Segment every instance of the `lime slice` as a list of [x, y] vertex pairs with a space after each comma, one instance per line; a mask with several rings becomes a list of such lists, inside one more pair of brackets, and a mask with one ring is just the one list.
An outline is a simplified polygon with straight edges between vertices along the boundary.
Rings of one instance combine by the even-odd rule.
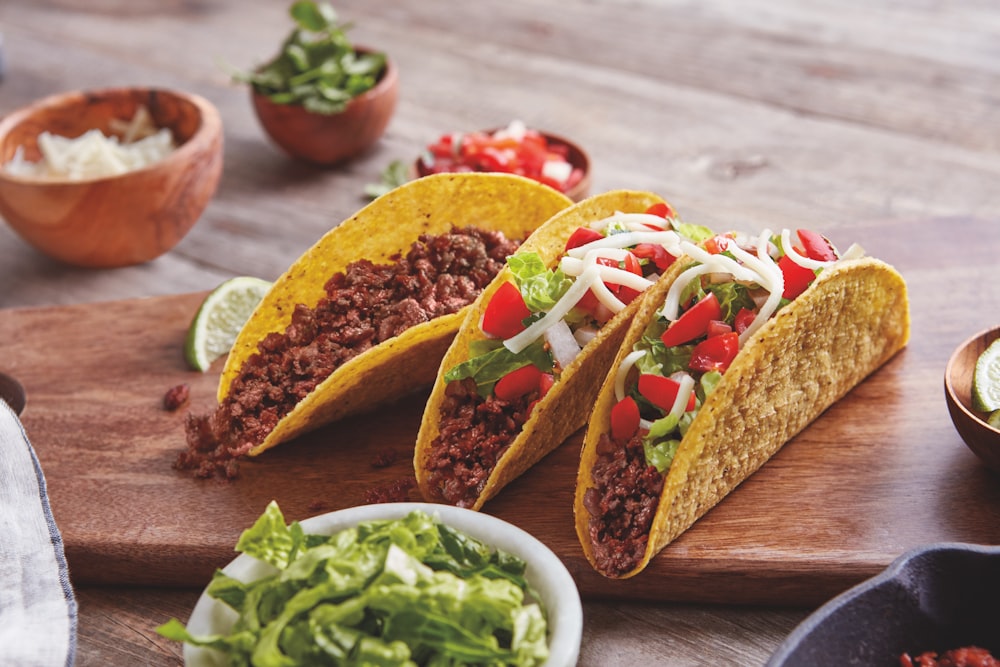
[[985, 412], [992, 412], [1000, 409], [1000, 338], [989, 345], [977, 360], [974, 372], [972, 391], [973, 408]]
[[241, 276], [224, 281], [206, 297], [192, 321], [187, 333], [184, 350], [186, 359], [192, 368], [205, 373], [216, 359], [229, 352], [237, 336], [257, 305], [271, 287], [272, 283], [255, 277]]
[[1000, 410], [995, 410], [991, 412], [987, 420], [988, 425], [995, 429], [1000, 430]]

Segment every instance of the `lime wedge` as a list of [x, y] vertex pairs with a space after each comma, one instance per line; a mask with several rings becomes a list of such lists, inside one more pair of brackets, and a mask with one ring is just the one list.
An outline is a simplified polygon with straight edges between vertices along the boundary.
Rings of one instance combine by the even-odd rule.
[[237, 336], [257, 305], [271, 287], [272, 283], [255, 277], [241, 276], [224, 281], [206, 297], [189, 326], [184, 348], [185, 358], [192, 368], [205, 373], [216, 359], [229, 352]]
[[991, 412], [987, 420], [988, 425], [995, 429], [1000, 430], [1000, 410], [995, 410]]
[[984, 412], [992, 412], [1000, 409], [1000, 339], [993, 341], [979, 357], [976, 362], [973, 379], [972, 392], [973, 407]]

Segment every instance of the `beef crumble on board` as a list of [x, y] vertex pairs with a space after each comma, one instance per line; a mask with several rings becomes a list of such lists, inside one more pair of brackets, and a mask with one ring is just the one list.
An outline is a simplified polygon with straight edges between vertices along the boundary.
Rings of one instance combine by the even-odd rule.
[[191, 471], [198, 477], [220, 476], [231, 479], [238, 476], [238, 458], [263, 441], [281, 419], [343, 363], [411, 327], [458, 311], [472, 302], [504, 265], [507, 257], [515, 252], [520, 242], [507, 239], [502, 233], [470, 227], [439, 235], [422, 235], [405, 254], [394, 257], [392, 263], [377, 265], [367, 260], [356, 261], [327, 280], [325, 297], [313, 308], [298, 304], [284, 333], [269, 333], [258, 345], [258, 351], [247, 359], [230, 388], [229, 394], [211, 414], [189, 415], [186, 424], [187, 449], [179, 454], [174, 467]]

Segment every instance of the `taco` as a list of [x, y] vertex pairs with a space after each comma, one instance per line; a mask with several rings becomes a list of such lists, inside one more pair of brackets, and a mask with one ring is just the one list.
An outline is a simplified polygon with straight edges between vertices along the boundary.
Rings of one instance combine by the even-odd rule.
[[186, 425], [188, 449], [179, 456], [176, 467], [194, 470], [197, 476], [236, 475], [236, 458], [255, 454], [330, 422], [392, 400], [434, 381], [439, 363], [467, 309], [519, 245], [539, 225], [572, 202], [566, 196], [527, 178], [503, 174], [441, 174], [414, 180], [382, 196], [324, 235], [275, 282], [240, 332], [226, 360], [218, 388], [218, 407], [208, 415], [190, 416]]
[[895, 269], [852, 246], [841, 256], [823, 235], [799, 229], [795, 243], [789, 229], [773, 237], [767, 230], [754, 240], [737, 235], [717, 236], [697, 245], [682, 242], [685, 258], [677, 262], [681, 270], [652, 287], [635, 316], [597, 398], [584, 440], [574, 502], [576, 530], [586, 557], [597, 571], [610, 578], [627, 578], [640, 572], [655, 554], [680, 535], [824, 411], [905, 346], [909, 338], [909, 311], [906, 285]]
[[642, 295], [675, 261], [683, 237], [711, 234], [703, 228], [681, 223], [667, 203], [652, 193], [618, 190], [589, 198], [555, 215], [528, 238], [470, 310], [444, 359], [424, 412], [415, 448], [415, 477], [425, 499], [476, 509], [583, 426], [599, 387]]

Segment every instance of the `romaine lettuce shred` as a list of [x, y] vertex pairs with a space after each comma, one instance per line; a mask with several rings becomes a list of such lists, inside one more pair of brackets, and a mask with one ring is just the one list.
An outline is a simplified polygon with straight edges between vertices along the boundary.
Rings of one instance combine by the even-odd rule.
[[521, 559], [490, 547], [418, 510], [401, 519], [367, 521], [329, 536], [306, 534], [296, 521], [287, 527], [278, 505], [272, 501], [257, 522], [240, 537], [236, 550], [275, 566], [275, 573], [245, 584], [217, 570], [206, 592], [240, 614], [229, 635], [193, 637], [177, 618], [156, 629], [164, 637], [222, 651], [232, 666], [289, 667], [300, 665], [432, 666], [487, 665], [541, 665], [548, 657], [547, 615], [524, 577], [526, 565]]

